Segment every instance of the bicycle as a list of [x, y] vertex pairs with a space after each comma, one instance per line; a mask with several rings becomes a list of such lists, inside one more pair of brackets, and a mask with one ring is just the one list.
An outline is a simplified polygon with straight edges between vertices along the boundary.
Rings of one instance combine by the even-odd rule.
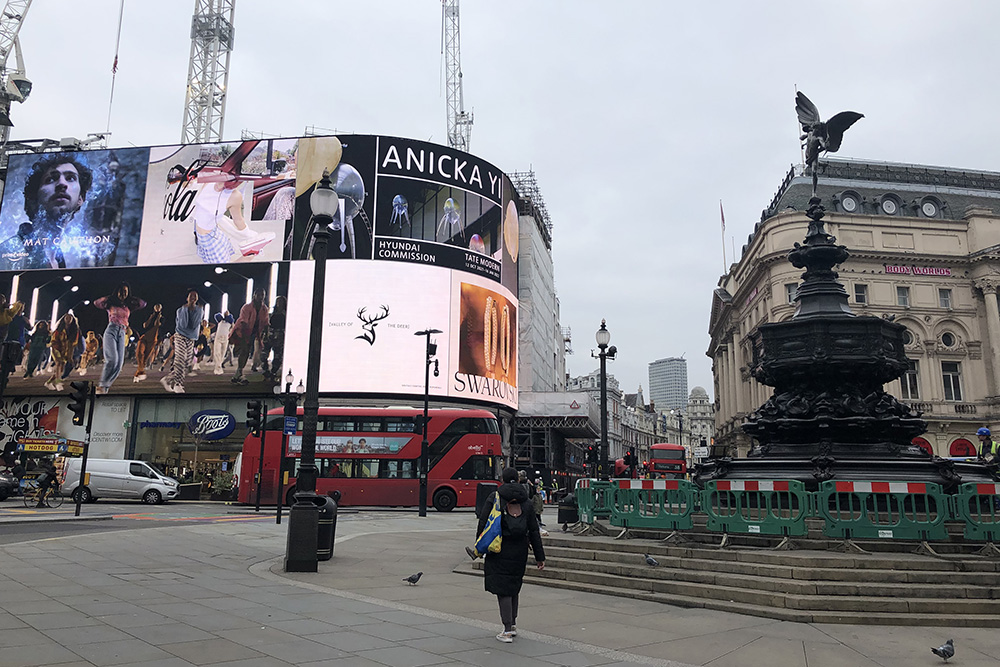
[[36, 508], [41, 504], [49, 508], [57, 508], [61, 507], [65, 500], [61, 492], [61, 487], [57, 486], [43, 489], [36, 484], [32, 484], [24, 488], [23, 499], [25, 507]]

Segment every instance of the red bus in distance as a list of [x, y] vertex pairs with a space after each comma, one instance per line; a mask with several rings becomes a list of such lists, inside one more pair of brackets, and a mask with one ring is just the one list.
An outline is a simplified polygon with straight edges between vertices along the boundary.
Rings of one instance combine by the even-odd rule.
[[666, 443], [651, 444], [650, 451], [650, 459], [648, 467], [649, 478], [685, 479], [687, 474], [686, 450], [682, 445]]
[[[317, 427], [316, 460], [318, 475], [316, 492], [322, 496], [337, 489], [341, 493], [340, 506], [377, 506], [416, 507], [420, 504], [418, 467], [422, 437], [420, 425], [424, 411], [416, 408], [378, 408], [320, 407]], [[428, 504], [440, 511], [449, 511], [456, 507], [475, 507], [477, 484], [495, 482], [499, 476], [501, 442], [498, 423], [494, 414], [485, 410], [463, 409], [431, 409], [428, 413]], [[256, 502], [258, 472], [263, 438], [263, 474], [260, 479], [261, 503], [276, 504], [281, 485], [286, 506], [294, 503], [295, 483], [300, 459], [303, 410], [300, 406], [297, 412], [297, 433], [288, 437], [287, 455], [283, 457], [283, 410], [268, 410], [267, 429], [262, 437], [247, 436], [243, 448], [238, 501], [251, 504]], [[288, 471], [287, 483], [280, 485], [282, 471]]]

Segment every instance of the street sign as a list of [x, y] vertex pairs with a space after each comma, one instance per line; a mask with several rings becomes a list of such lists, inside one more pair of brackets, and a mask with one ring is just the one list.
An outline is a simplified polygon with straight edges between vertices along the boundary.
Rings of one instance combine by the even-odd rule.
[[699, 458], [708, 457], [709, 453], [709, 447], [693, 447], [693, 455]]
[[284, 422], [283, 435], [295, 435], [297, 431], [297, 417], [291, 416], [286, 416], [284, 418]]

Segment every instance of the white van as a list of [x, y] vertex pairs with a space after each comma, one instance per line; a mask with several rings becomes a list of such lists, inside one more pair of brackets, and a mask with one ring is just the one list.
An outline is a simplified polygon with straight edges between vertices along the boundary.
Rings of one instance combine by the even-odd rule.
[[147, 504], [156, 504], [175, 498], [178, 493], [178, 482], [161, 474], [143, 461], [107, 459], [88, 459], [86, 472], [89, 476], [89, 485], [80, 487], [80, 469], [82, 460], [78, 458], [69, 458], [64, 469], [65, 478], [62, 491], [75, 499], [78, 489], [81, 502], [91, 502], [101, 498], [121, 498], [140, 499]]

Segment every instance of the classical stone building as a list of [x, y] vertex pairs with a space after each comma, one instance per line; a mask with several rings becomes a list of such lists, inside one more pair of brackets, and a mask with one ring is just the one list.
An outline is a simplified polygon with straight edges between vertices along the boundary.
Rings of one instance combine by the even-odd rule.
[[[818, 193], [827, 210], [826, 229], [850, 250], [851, 257], [837, 269], [855, 314], [891, 318], [907, 327], [906, 351], [911, 363], [906, 376], [886, 386], [886, 390], [923, 412], [929, 431], [915, 442], [939, 456], [963, 455], [970, 449], [978, 426], [997, 426], [1000, 419], [1000, 310], [997, 295], [1000, 277], [1000, 173], [968, 171], [913, 165], [830, 159], [823, 162]], [[806, 211], [812, 180], [798, 167], [792, 167], [743, 249], [740, 258], [720, 280], [713, 296], [708, 355], [713, 359], [716, 403], [715, 439], [733, 455], [745, 456], [751, 442], [739, 427], [747, 416], [768, 399], [772, 390], [751, 378], [752, 352], [748, 336], [759, 324], [792, 318], [800, 272], [785, 259], [789, 250], [806, 235]]]

